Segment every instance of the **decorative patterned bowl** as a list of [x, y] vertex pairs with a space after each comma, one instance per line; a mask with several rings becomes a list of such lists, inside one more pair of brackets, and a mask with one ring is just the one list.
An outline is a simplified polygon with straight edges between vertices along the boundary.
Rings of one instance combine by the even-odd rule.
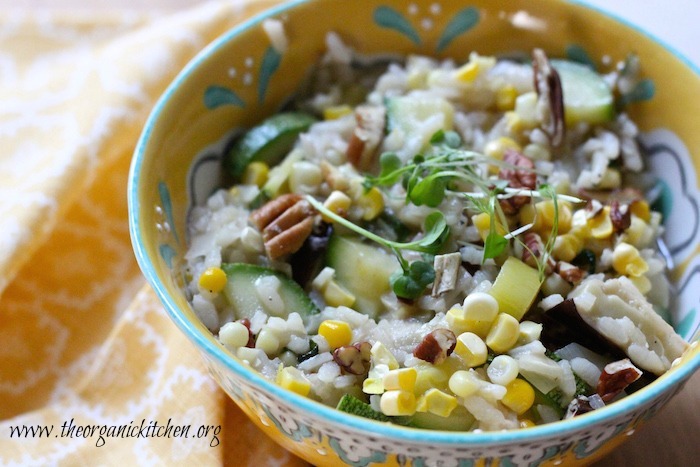
[[[552, 56], [564, 56], [593, 63], [621, 59], [632, 50], [639, 55], [646, 78], [630, 97], [643, 102], [635, 106], [633, 116], [643, 132], [641, 142], [651, 155], [649, 162], [662, 187], [661, 205], [667, 230], [666, 242], [676, 266], [673, 276], [678, 298], [671, 318], [678, 332], [691, 342], [698, 339], [700, 280], [700, 194], [697, 181], [700, 173], [700, 78], [697, 70], [648, 36], [630, 26], [583, 6], [552, 0], [512, 0], [508, 2], [444, 0], [406, 2], [402, 0], [303, 0], [287, 3], [233, 29], [201, 52], [179, 75], [159, 101], [145, 127], [134, 156], [129, 187], [130, 228], [138, 262], [176, 324], [202, 354], [215, 379], [261, 429], [284, 446], [315, 465], [337, 465], [342, 462], [354, 465], [483, 465], [562, 464], [589, 463], [604, 455], [668, 402], [700, 365], [700, 353], [697, 342], [673, 369], [646, 388], [607, 407], [567, 421], [510, 432], [462, 433], [417, 430], [388, 425], [341, 413], [280, 388], [254, 372], [227, 353], [196, 318], [182, 292], [183, 279], [178, 267], [187, 245], [185, 222], [189, 207], [203, 200], [220, 181], [220, 154], [235, 129], [248, 126], [275, 112], [297, 87], [307, 71], [324, 50], [324, 36], [332, 30], [363, 54], [399, 54], [418, 53], [465, 60], [472, 49], [484, 54], [522, 53], [541, 46]], [[290, 45], [282, 54], [272, 46], [260, 23], [266, 18], [282, 19]]]

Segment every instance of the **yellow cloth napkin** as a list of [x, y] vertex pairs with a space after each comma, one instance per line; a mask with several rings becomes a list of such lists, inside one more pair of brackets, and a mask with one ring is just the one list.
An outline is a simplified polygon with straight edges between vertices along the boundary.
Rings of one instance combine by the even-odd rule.
[[0, 11], [0, 465], [114, 465], [302, 465], [300, 461], [266, 438], [228, 399], [205, 370], [196, 351], [168, 319], [154, 294], [145, 284], [132, 254], [127, 225], [126, 189], [129, 161], [141, 128], [157, 97], [194, 54], [230, 27], [277, 2], [249, 0], [210, 3], [169, 17], [131, 13], [87, 15], [50, 12]]

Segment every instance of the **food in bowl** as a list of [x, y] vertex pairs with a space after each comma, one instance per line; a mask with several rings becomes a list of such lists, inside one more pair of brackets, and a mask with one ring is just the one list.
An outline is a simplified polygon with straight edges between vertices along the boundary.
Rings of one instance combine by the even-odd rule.
[[662, 231], [661, 218], [645, 195], [654, 184], [644, 172], [643, 155], [635, 140], [637, 129], [625, 112], [629, 90], [638, 79], [634, 55], [604, 75], [578, 62], [550, 59], [540, 50], [533, 50], [531, 62], [472, 55], [464, 65], [415, 55], [389, 64], [356, 55], [331, 34], [328, 53], [303, 90], [284, 110], [240, 135], [226, 150], [225, 165], [233, 181], [190, 212], [186, 274], [191, 305], [202, 321], [235, 356], [287, 389], [353, 414], [419, 428], [467, 431], [513, 429], [560, 420], [603, 407], [665, 373], [688, 345], [658, 313], [671, 306], [665, 259], [657, 247]]

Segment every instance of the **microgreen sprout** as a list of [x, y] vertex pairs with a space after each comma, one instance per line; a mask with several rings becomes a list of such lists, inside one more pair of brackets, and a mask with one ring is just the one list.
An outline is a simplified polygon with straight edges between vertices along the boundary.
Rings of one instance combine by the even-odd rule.
[[434, 279], [434, 271], [432, 265], [425, 261], [415, 261], [410, 263], [401, 255], [401, 250], [408, 250], [430, 254], [438, 253], [449, 235], [449, 228], [443, 214], [438, 211], [434, 211], [426, 217], [423, 230], [424, 234], [421, 238], [408, 242], [400, 242], [389, 240], [367, 230], [330, 210], [312, 196], [307, 195], [306, 199], [315, 209], [334, 222], [391, 250], [396, 256], [402, 268], [392, 275], [390, 281], [393, 289], [397, 296], [409, 299], [417, 298]]

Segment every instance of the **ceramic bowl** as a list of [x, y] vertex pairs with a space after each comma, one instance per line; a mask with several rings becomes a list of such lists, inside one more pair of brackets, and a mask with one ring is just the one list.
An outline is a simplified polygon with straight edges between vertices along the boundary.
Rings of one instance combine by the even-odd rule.
[[[678, 392], [700, 364], [697, 342], [673, 369], [644, 389], [602, 409], [566, 421], [510, 432], [461, 433], [418, 430], [375, 422], [339, 412], [276, 386], [229, 355], [195, 316], [182, 291], [181, 261], [188, 244], [185, 223], [189, 208], [202, 201], [220, 182], [220, 157], [226, 142], [237, 129], [245, 128], [276, 112], [299, 85], [309, 68], [324, 52], [324, 36], [333, 30], [362, 54], [402, 54], [417, 53], [465, 61], [473, 49], [482, 54], [511, 54], [544, 47], [549, 56], [567, 57], [596, 64], [609, 60], [619, 61], [632, 51], [639, 55], [646, 79], [635, 89], [633, 117], [643, 133], [640, 141], [650, 155], [648, 164], [659, 177], [667, 246], [675, 264], [673, 278], [678, 297], [671, 319], [677, 331], [690, 342], [698, 339], [694, 334], [700, 320], [700, 194], [697, 180], [700, 173], [700, 80], [697, 70], [649, 36], [622, 21], [577, 4], [548, 0], [512, 0], [508, 2], [444, 0], [406, 2], [402, 0], [309, 0], [286, 3], [231, 30], [200, 53], [175, 79], [152, 111], [134, 154], [129, 191], [130, 227], [136, 255], [146, 277], [159, 296], [172, 319], [202, 355], [214, 378], [257, 426], [283, 446], [315, 465], [481, 465], [489, 460], [502, 466], [590, 463], [615, 447], [660, 409]], [[282, 20], [290, 44], [282, 54], [273, 47], [261, 24], [266, 17]]]

